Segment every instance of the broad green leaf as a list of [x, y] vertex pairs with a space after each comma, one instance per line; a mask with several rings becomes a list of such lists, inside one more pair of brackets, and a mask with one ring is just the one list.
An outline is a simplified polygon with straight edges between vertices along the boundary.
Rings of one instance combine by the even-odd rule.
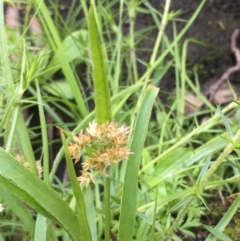
[[[80, 60], [84, 57], [86, 57], [87, 49], [87, 31], [85, 30], [80, 30], [75, 32], [74, 32], [69, 35], [64, 39], [63, 44], [64, 51], [66, 56], [66, 61], [71, 62], [76, 59]], [[60, 62], [57, 54], [55, 54], [50, 62], [47, 67], [48, 72], [45, 74], [50, 77], [60, 69]]]
[[185, 169], [188, 165], [187, 166], [187, 162], [193, 154], [192, 150], [189, 148], [180, 148], [175, 150], [170, 153], [157, 164], [152, 171], [152, 173], [146, 173], [143, 177], [144, 182], [146, 182], [149, 187], [153, 187], [160, 184], [161, 182], [167, 178], [171, 178], [175, 173]]
[[64, 200], [53, 190], [35, 175], [27, 169], [13, 157], [0, 148], [0, 188], [4, 187], [10, 191], [34, 209], [39, 213], [47, 217], [51, 220], [56, 221], [59, 225], [65, 229], [73, 240], [78, 240], [81, 234], [79, 228], [78, 220], [77, 217]]
[[52, 82], [47, 85], [43, 85], [43, 87], [42, 88], [49, 93], [55, 96], [61, 97], [62, 96], [66, 97], [68, 99], [73, 99], [74, 96], [73, 95], [71, 91], [71, 89], [67, 81], [65, 80], [58, 80], [53, 82]]
[[169, 155], [164, 158], [156, 165], [155, 170], [154, 176], [161, 176], [161, 178], [165, 178], [167, 176], [171, 176], [174, 172], [178, 171], [182, 168], [186, 167], [187, 165], [187, 161], [191, 156], [193, 153], [191, 149], [189, 148], [179, 148], [170, 153], [169, 154]]

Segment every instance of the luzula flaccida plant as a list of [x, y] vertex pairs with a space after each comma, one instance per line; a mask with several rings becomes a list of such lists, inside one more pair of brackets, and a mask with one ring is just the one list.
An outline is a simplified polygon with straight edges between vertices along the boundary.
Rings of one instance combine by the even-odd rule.
[[108, 175], [108, 168], [113, 164], [120, 162], [121, 160], [128, 159], [128, 157], [131, 153], [127, 145], [129, 131], [129, 127], [123, 125], [118, 128], [116, 122], [107, 122], [99, 125], [94, 120], [85, 131], [81, 130], [79, 134], [73, 137], [73, 141], [69, 143], [68, 148], [72, 158], [75, 160], [75, 163], [79, 161], [81, 156], [83, 158], [81, 176], [77, 179], [87, 187], [92, 180], [94, 183], [94, 177], [90, 170], [96, 171], [100, 171], [104, 175]]

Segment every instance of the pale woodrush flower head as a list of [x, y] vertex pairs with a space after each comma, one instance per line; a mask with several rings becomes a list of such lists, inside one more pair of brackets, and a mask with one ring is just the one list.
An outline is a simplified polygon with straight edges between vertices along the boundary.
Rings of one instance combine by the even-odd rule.
[[94, 177], [89, 171], [91, 170], [96, 171], [100, 171], [104, 175], [108, 175], [107, 169], [112, 165], [121, 161], [128, 158], [131, 153], [127, 146], [129, 131], [129, 127], [123, 125], [118, 128], [116, 122], [107, 122], [99, 125], [94, 121], [90, 123], [88, 128], [86, 128], [85, 135], [82, 130], [78, 135], [73, 138], [73, 142], [69, 143], [68, 147], [72, 158], [77, 162], [84, 153], [85, 159], [82, 164], [82, 175], [77, 179], [87, 187], [89, 185], [90, 181], [94, 182]]

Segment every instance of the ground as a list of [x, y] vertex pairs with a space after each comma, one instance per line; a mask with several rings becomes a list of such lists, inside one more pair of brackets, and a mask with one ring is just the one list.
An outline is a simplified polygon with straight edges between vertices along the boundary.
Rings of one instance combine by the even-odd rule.
[[[188, 46], [188, 60], [192, 65], [197, 64], [202, 67], [200, 82], [204, 83], [212, 78], [219, 78], [226, 69], [234, 65], [235, 61], [234, 57], [230, 50], [230, 37], [234, 30], [239, 27], [240, 13], [239, 11], [240, 7], [240, 2], [233, 0], [228, 1], [222, 0], [208, 0], [205, 4], [201, 12], [181, 41], [182, 44], [187, 38], [193, 38], [203, 42], [207, 45], [203, 46], [193, 43]], [[181, 0], [179, 1], [171, 1], [171, 10], [175, 11], [180, 9], [184, 10], [179, 17], [188, 20], [192, 15], [201, 1], [199, 0], [194, 1], [190, 0]], [[142, 15], [138, 15], [139, 21], [136, 21], [136, 29], [140, 29], [154, 23], [150, 16]], [[171, 88], [174, 81], [170, 72], [161, 82], [162, 89], [166, 88], [167, 89]], [[142, 43], [142, 48], [148, 48], [153, 46], [153, 42], [156, 38], [157, 34], [157, 30], [153, 30], [151, 34], [151, 39], [147, 40]], [[163, 7], [165, 1], [152, 0], [151, 3], [154, 7], [162, 11]], [[171, 38], [172, 34], [172, 26], [171, 24], [166, 27], [166, 35]], [[177, 26], [178, 32], [182, 30], [183, 23], [178, 21]], [[141, 53], [139, 53], [139, 57], [149, 59], [149, 56], [145, 53], [141, 57]], [[232, 80], [237, 81], [238, 76]]]

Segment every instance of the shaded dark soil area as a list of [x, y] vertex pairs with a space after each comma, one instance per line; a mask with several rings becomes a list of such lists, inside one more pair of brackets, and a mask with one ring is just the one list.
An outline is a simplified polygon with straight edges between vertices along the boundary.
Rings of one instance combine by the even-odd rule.
[[[228, 1], [222, 0], [208, 0], [205, 4], [198, 17], [184, 36], [180, 42], [180, 46], [188, 39], [193, 38], [206, 44], [205, 46], [194, 43], [190, 43], [188, 47], [188, 61], [190, 66], [199, 65], [201, 70], [199, 73], [200, 77], [200, 82], [204, 83], [212, 78], [218, 78], [228, 68], [234, 65], [235, 63], [234, 55], [230, 52], [230, 38], [234, 30], [240, 27], [240, 2], [233, 0]], [[183, 10], [179, 18], [187, 21], [192, 15], [197, 8], [201, 1], [182, 0], [180, 1], [171, 1], [171, 11]], [[136, 27], [138, 29], [154, 24], [151, 16], [142, 14], [138, 16]], [[174, 76], [170, 71], [161, 82], [162, 90], [171, 90], [174, 83]], [[139, 47], [147, 48], [151, 49], [157, 36], [157, 30], [151, 30], [150, 38], [143, 41]], [[159, 1], [155, 0], [150, 3], [162, 12], [165, 1]], [[139, 52], [138, 57], [142, 58], [148, 62], [151, 52], [147, 53]], [[166, 29], [166, 35], [171, 39], [173, 28], [171, 24], [169, 24]], [[177, 22], [177, 31], [180, 32], [185, 24], [182, 22]], [[230, 80], [238, 81], [240, 75], [235, 73]]]

